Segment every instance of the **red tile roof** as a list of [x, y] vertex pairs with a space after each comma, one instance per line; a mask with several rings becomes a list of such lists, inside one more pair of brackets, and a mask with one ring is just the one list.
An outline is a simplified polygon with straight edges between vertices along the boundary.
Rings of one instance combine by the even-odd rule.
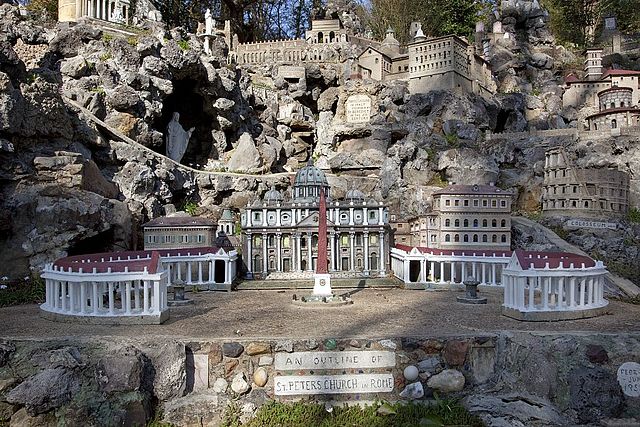
[[[426, 254], [446, 256], [464, 256], [505, 257], [511, 257], [512, 251], [494, 250], [471, 248], [453, 250], [443, 249], [438, 249], [425, 247], [415, 247], [421, 253]], [[410, 252], [414, 247], [400, 244], [396, 244], [395, 247], [406, 252]]]
[[65, 271], [79, 272], [80, 268], [85, 273], [91, 273], [95, 270], [96, 273], [105, 273], [109, 271], [114, 272], [142, 272], [146, 269], [151, 274], [156, 274], [158, 267], [160, 257], [184, 255], [184, 256], [195, 255], [216, 254], [220, 248], [214, 247], [201, 248], [170, 249], [147, 251], [129, 251], [91, 254], [71, 256], [57, 260], [53, 264], [54, 269], [61, 269]]
[[208, 218], [188, 216], [176, 216], [168, 217], [159, 217], [151, 220], [143, 225], [143, 227], [186, 227], [191, 226], [204, 227], [202, 226], [214, 227], [217, 225], [216, 221]]
[[527, 270], [532, 268], [537, 269], [545, 269], [548, 263], [548, 268], [553, 269], [558, 268], [562, 262], [564, 268], [569, 268], [572, 263], [574, 268], [593, 267], [597, 264], [593, 259], [587, 256], [564, 252], [551, 252], [529, 251], [518, 249], [514, 252], [522, 269]]
[[490, 185], [450, 185], [446, 187], [433, 193], [433, 195], [442, 195], [447, 194], [462, 195], [466, 195], [468, 194], [473, 195], [484, 194], [482, 195], [492, 194], [511, 195], [510, 191], [503, 190], [498, 187]]
[[633, 70], [613, 69], [606, 69], [602, 77], [602, 79], [603, 79], [609, 76], [625, 76], [636, 75], [640, 75], [640, 71]]

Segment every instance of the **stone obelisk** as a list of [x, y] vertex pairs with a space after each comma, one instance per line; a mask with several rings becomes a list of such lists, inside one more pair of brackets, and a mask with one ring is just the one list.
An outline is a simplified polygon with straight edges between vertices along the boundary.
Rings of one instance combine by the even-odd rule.
[[316, 271], [314, 275], [314, 286], [313, 295], [318, 296], [333, 296], [330, 281], [330, 274], [328, 274], [327, 263], [327, 219], [326, 204], [324, 188], [320, 188], [319, 205], [318, 243], [318, 253], [316, 265]]

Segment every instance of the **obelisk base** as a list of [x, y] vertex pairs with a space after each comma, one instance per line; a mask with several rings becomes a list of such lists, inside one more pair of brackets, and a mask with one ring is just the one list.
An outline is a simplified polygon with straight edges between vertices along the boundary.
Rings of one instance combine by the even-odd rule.
[[315, 273], [314, 276], [314, 283], [313, 296], [331, 296], [333, 295], [330, 282], [331, 278], [330, 274], [325, 274]]

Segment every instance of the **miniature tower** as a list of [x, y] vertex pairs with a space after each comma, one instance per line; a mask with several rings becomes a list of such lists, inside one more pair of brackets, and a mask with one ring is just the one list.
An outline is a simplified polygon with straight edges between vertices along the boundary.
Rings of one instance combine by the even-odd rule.
[[324, 188], [320, 188], [319, 207], [318, 243], [318, 254], [316, 266], [316, 272], [314, 275], [314, 285], [313, 296], [333, 296], [330, 281], [331, 278], [327, 268], [327, 221], [326, 204]]

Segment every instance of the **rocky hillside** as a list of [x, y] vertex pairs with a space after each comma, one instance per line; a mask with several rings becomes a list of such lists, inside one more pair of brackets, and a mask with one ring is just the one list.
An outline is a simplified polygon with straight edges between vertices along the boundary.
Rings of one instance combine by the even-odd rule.
[[[305, 78], [294, 84], [278, 76], [277, 66], [239, 67], [227, 64], [227, 48], [223, 41], [217, 42], [212, 55], [205, 55], [199, 39], [178, 29], [166, 30], [161, 25], [142, 29], [130, 36], [116, 36], [84, 23], [45, 28], [19, 14], [16, 7], [0, 5], [0, 261], [3, 275], [18, 276], [66, 254], [136, 247], [141, 223], [188, 202], [198, 204], [200, 214], [216, 217], [221, 206], [242, 207], [272, 186], [288, 189], [292, 173], [311, 156], [330, 173], [329, 178], [339, 198], [354, 182], [372, 197], [385, 198], [393, 210], [407, 216], [423, 212], [433, 191], [447, 182], [493, 183], [517, 193], [517, 210], [538, 211], [545, 151], [549, 146], [564, 145], [584, 162], [599, 166], [616, 165], [632, 174], [632, 205], [640, 201], [638, 137], [581, 141], [572, 136], [544, 137], [526, 132], [532, 129], [559, 129], [575, 126], [577, 113], [561, 109], [563, 70], [577, 58], [555, 42], [546, 27], [548, 16], [534, 1], [503, 1], [502, 18], [504, 30], [513, 36], [491, 46], [491, 60], [500, 92], [490, 99], [444, 91], [411, 96], [403, 82], [344, 81], [342, 67], [305, 65]], [[181, 165], [163, 156], [166, 149], [163, 134], [174, 112], [179, 112], [183, 128], [195, 128]], [[367, 126], [348, 124], [344, 116], [347, 96], [363, 92], [373, 96], [371, 124]], [[285, 113], [300, 112], [294, 119]]]

